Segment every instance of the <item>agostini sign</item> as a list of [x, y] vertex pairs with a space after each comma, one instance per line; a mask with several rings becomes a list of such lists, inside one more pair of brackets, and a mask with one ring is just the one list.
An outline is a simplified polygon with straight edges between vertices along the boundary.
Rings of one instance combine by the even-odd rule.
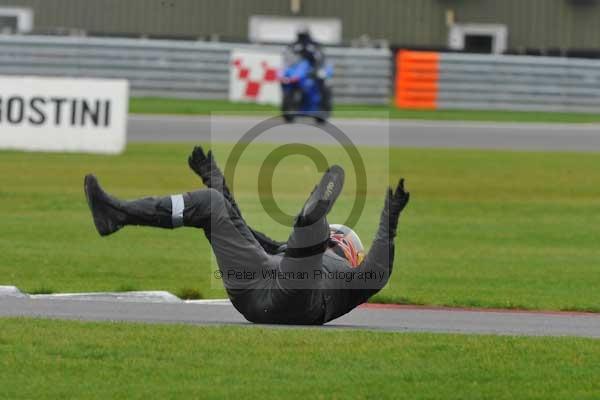
[[129, 85], [126, 80], [113, 80], [0, 76], [0, 149], [11, 149], [33, 151], [63, 151], [68, 152], [119, 153], [124, 150], [126, 143], [126, 130], [128, 109]]

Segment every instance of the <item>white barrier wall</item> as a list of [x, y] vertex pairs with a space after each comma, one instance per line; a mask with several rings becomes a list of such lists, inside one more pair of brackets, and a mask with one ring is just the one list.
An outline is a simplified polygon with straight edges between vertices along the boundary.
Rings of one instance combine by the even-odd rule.
[[[137, 96], [223, 100], [228, 98], [230, 87], [230, 64], [231, 52], [236, 49], [281, 53], [285, 50], [283, 46], [244, 45], [236, 43], [139, 39], [17, 35], [0, 35], [0, 75], [22, 75], [125, 79], [129, 80], [132, 95]], [[379, 49], [336, 47], [326, 47], [324, 51], [328, 61], [334, 65], [335, 71], [332, 82], [335, 103], [368, 104], [389, 104], [392, 86], [392, 60], [389, 48]]]
[[124, 80], [74, 79], [55, 78], [0, 76], [0, 149], [10, 149], [34, 151], [55, 151], [105, 153], [119, 153], [124, 150], [126, 143], [126, 129], [128, 109], [129, 83]]
[[567, 58], [497, 55], [455, 54], [441, 54], [439, 64], [439, 81], [437, 102], [439, 108], [468, 109], [491, 109], [529, 111], [564, 112], [579, 112], [600, 113], [600, 60]]

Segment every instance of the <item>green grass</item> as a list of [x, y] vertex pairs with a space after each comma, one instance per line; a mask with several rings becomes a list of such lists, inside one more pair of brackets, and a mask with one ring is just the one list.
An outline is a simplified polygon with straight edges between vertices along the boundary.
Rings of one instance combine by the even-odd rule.
[[202, 293], [198, 290], [194, 288], [189, 288], [185, 287], [176, 293], [175, 293], [179, 298], [187, 300], [195, 300], [202, 299], [203, 297]]
[[219, 398], [268, 399], [292, 398], [453, 399], [597, 399], [600, 392], [600, 362], [600, 340], [565, 338], [528, 338], [426, 334], [406, 334], [360, 331], [301, 329], [268, 329], [257, 327], [205, 327], [178, 325], [150, 325], [68, 322], [41, 320], [0, 319], [0, 384], [3, 399], [53, 399], [66, 398], [89, 399], [142, 399], [155, 398], [178, 399]]
[[[340, 117], [375, 118], [387, 117], [395, 119], [468, 121], [524, 122], [581, 123], [600, 122], [600, 114], [545, 112], [536, 112], [468, 110], [438, 110], [434, 111], [418, 110], [401, 110], [391, 106], [349, 105], [337, 105], [334, 114]], [[234, 103], [226, 101], [149, 98], [131, 98], [130, 103], [130, 112], [142, 114], [169, 114], [190, 115], [227, 114], [253, 114], [258, 113], [268, 115], [276, 115], [278, 108], [272, 106], [249, 103]]]
[[[405, 176], [413, 197], [400, 223], [394, 272], [388, 287], [375, 297], [376, 301], [440, 305], [600, 311], [600, 245], [600, 154], [507, 152], [503, 151], [391, 149], [389, 167], [387, 150], [364, 147], [360, 151], [370, 169], [366, 208], [356, 228], [368, 247], [376, 227], [389, 168], [390, 182]], [[126, 199], [155, 194], [170, 194], [200, 188], [199, 181], [188, 168], [186, 161], [191, 145], [158, 145], [132, 144], [122, 156], [0, 152], [0, 284], [14, 284], [26, 291], [74, 292], [133, 289], [142, 290], [164, 290], [215, 299], [225, 295], [221, 282], [211, 279], [211, 252], [202, 231], [191, 229], [167, 230], [132, 227], [104, 239], [96, 234], [82, 191], [83, 174], [94, 171], [108, 191]], [[238, 167], [234, 189], [249, 223], [279, 239], [286, 238], [290, 228], [272, 222], [256, 197], [256, 176], [262, 159], [273, 147], [269, 145], [253, 145]], [[275, 172], [274, 187], [278, 203], [288, 214], [296, 213], [319, 176], [315, 168], [301, 156], [284, 159]], [[333, 222], [344, 221], [353, 202], [353, 170], [339, 148], [320, 147], [329, 160], [341, 163], [347, 170], [347, 185], [329, 219]], [[224, 164], [231, 147], [224, 144], [214, 147], [219, 161]]]

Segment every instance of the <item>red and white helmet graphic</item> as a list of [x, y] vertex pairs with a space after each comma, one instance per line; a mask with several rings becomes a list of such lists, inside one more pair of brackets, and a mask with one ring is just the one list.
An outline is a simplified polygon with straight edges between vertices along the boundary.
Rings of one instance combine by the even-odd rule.
[[349, 263], [351, 268], [357, 268], [365, 257], [364, 247], [358, 235], [350, 228], [344, 225], [338, 224], [330, 224], [330, 249], [334, 251], [337, 255], [346, 259]]

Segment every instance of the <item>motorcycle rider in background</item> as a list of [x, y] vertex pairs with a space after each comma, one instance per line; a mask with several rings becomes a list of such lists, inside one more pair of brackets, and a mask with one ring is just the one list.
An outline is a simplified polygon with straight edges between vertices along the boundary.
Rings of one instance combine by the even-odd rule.
[[[333, 67], [326, 60], [320, 44], [314, 40], [307, 29], [301, 29], [297, 34], [297, 40], [288, 47], [286, 58], [286, 69], [283, 73], [283, 81], [287, 83], [296, 82], [302, 87], [303, 95], [303, 100], [298, 100], [292, 96], [284, 99], [283, 109], [284, 114], [299, 106], [292, 105], [300, 103], [298, 111], [315, 116], [318, 122], [323, 121], [328, 117], [332, 109], [332, 90], [328, 82], [333, 74]], [[293, 117], [288, 116], [285, 120], [292, 121]]]
[[297, 40], [291, 45], [292, 51], [308, 61], [315, 70], [318, 70], [323, 67], [325, 58], [320, 45], [315, 41], [313, 39], [308, 29], [301, 29], [297, 34]]

